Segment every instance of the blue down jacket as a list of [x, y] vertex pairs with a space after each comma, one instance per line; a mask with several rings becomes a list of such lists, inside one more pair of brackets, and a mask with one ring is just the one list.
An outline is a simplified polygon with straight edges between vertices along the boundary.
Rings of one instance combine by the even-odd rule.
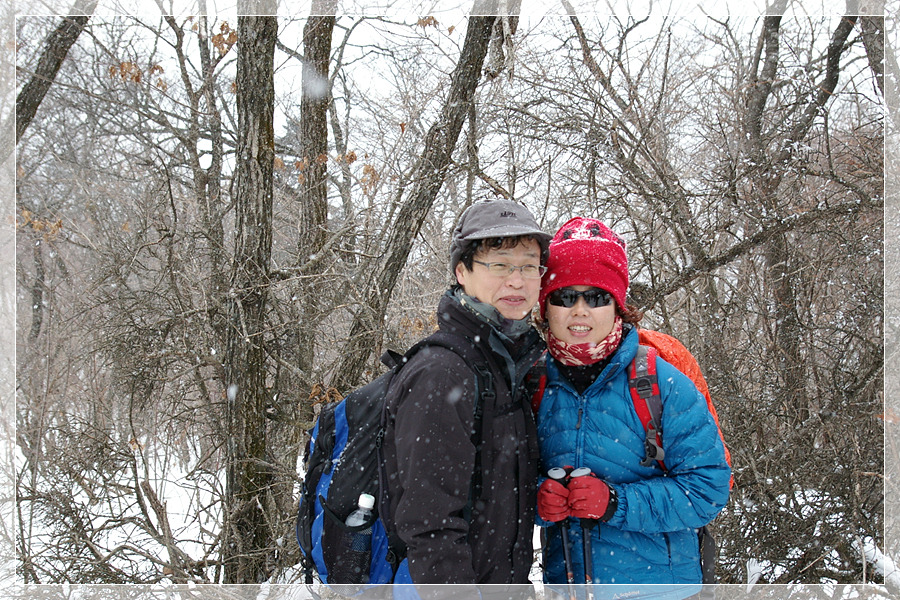
[[[547, 383], [538, 414], [538, 430], [543, 474], [552, 467], [585, 466], [615, 489], [620, 504], [611, 519], [592, 530], [593, 582], [605, 584], [698, 584], [702, 581], [697, 529], [709, 523], [726, 504], [729, 494], [730, 471], [718, 431], [705, 400], [688, 377], [660, 358], [656, 361], [663, 408], [661, 423], [667, 473], [656, 463], [647, 467], [639, 465], [644, 456], [644, 429], [636, 413], [628, 387], [627, 368], [635, 356], [638, 345], [637, 328], [631, 328], [601, 374], [581, 396], [560, 374], [554, 359], [547, 357]], [[546, 583], [566, 583], [566, 575], [558, 527], [548, 527], [544, 559]], [[584, 583], [581, 529], [576, 519], [568, 519], [569, 538], [576, 582]]]

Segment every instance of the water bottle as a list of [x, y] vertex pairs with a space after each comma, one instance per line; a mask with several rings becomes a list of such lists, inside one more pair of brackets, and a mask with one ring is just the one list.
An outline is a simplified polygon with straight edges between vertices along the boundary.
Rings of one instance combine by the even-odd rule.
[[[357, 527], [371, 520], [375, 503], [375, 499], [371, 494], [364, 493], [359, 496], [358, 503], [358, 508], [351, 513], [346, 519], [345, 524], [349, 527]], [[371, 528], [368, 528], [358, 533], [362, 533], [371, 536]]]
[[372, 495], [364, 493], [359, 496], [357, 509], [350, 514], [345, 521], [345, 525], [349, 528], [359, 527], [369, 522], [368, 527], [358, 531], [346, 531], [349, 536], [348, 553], [343, 568], [347, 570], [347, 583], [368, 583], [368, 578], [371, 555], [372, 532], [371, 525], [374, 516], [373, 509], [375, 505], [375, 499]]

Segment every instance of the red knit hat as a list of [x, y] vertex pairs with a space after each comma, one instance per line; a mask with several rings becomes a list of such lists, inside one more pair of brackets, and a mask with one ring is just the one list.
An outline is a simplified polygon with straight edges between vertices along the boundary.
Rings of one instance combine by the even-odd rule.
[[625, 307], [625, 298], [629, 283], [627, 258], [625, 242], [602, 222], [594, 218], [576, 217], [564, 224], [557, 232], [550, 243], [547, 270], [543, 277], [539, 300], [540, 314], [544, 316], [547, 296], [555, 290], [570, 286], [583, 285], [601, 288], [612, 294], [618, 307]]

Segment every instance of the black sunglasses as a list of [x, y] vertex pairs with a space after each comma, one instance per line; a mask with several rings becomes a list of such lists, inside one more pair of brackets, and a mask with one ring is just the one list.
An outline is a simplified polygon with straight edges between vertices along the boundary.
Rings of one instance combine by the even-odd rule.
[[568, 288], [564, 288], [552, 291], [549, 295], [548, 298], [549, 303], [553, 305], [569, 308], [573, 307], [577, 302], [580, 297], [584, 299], [589, 308], [595, 308], [609, 305], [613, 299], [612, 295], [608, 292], [599, 288], [592, 288], [581, 292]]

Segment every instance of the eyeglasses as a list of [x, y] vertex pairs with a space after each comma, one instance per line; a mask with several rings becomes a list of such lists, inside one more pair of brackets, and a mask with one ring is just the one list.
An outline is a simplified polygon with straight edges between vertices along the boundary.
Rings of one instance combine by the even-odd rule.
[[595, 308], [609, 305], [613, 299], [612, 295], [608, 292], [599, 288], [593, 288], [580, 292], [570, 288], [564, 288], [555, 290], [549, 294], [548, 299], [549, 303], [553, 305], [569, 308], [573, 307], [577, 302], [579, 298], [583, 298], [589, 308]]
[[498, 262], [494, 263], [489, 263], [476, 260], [472, 261], [486, 267], [491, 275], [505, 277], [511, 275], [517, 270], [521, 271], [522, 277], [532, 279], [539, 278], [547, 271], [547, 267], [537, 265], [529, 264], [518, 266], [507, 263]]

